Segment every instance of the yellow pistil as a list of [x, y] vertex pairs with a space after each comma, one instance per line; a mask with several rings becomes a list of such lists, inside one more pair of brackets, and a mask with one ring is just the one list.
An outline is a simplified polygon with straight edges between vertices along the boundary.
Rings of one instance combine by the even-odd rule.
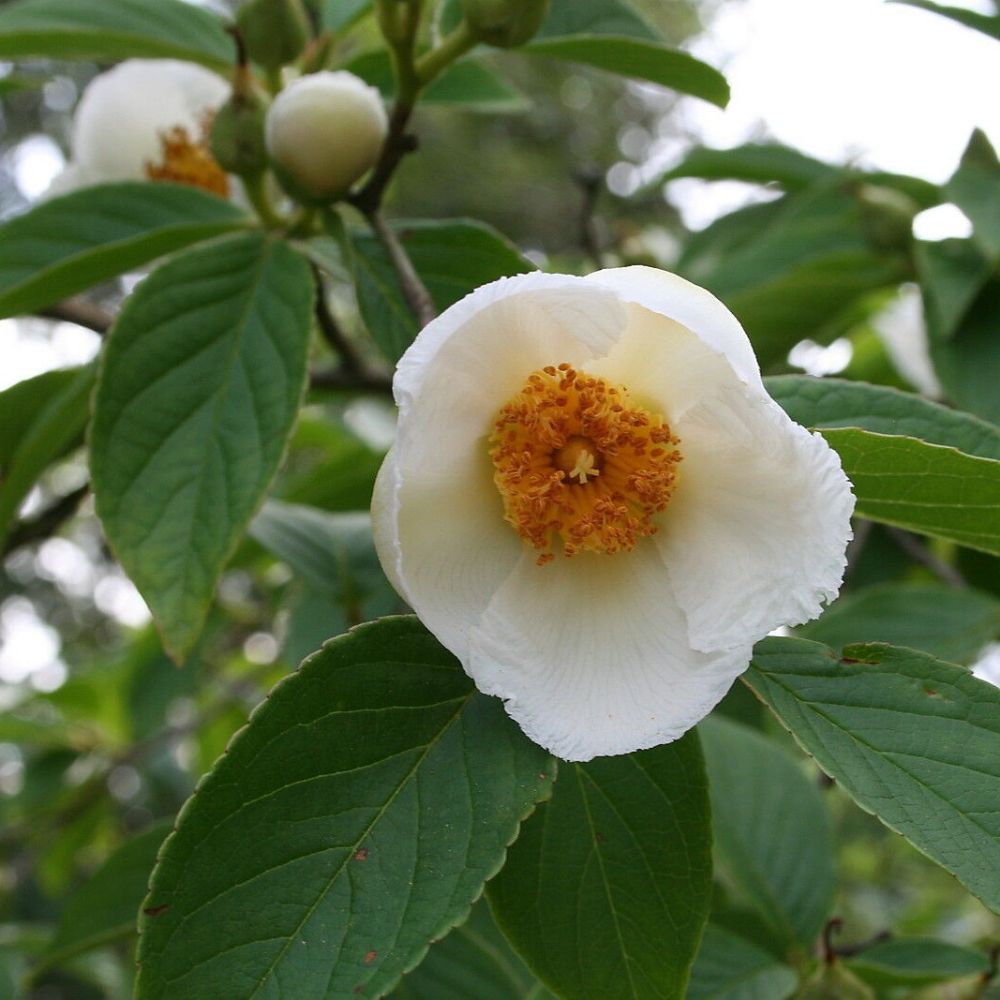
[[626, 389], [563, 364], [530, 373], [522, 389], [499, 410], [490, 439], [490, 455], [495, 466], [494, 480], [503, 499], [506, 519], [524, 540], [540, 551], [539, 566], [552, 560], [557, 539], [567, 557], [582, 551], [612, 553], [633, 548], [639, 539], [657, 532], [654, 516], [665, 508], [674, 489], [679, 442], [663, 419], [632, 402]]
[[[198, 187], [226, 198], [229, 192], [229, 181], [226, 173], [213, 158], [207, 147], [207, 138], [196, 141], [191, 138], [186, 128], [177, 126], [160, 133], [161, 159], [159, 163], [146, 163], [145, 170], [148, 179], [156, 181], [169, 181]], [[204, 137], [208, 136], [210, 120], [203, 129]]]

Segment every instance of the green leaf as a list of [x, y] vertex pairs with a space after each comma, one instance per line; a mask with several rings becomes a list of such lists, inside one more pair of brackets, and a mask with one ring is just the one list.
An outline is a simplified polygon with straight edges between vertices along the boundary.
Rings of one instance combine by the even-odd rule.
[[[973, 134], [955, 173], [945, 186], [946, 194], [972, 221], [974, 229], [973, 239], [994, 263], [1000, 259], [1000, 162], [995, 151], [984, 133], [977, 129]], [[1000, 16], [996, 20], [1000, 25]]]
[[[421, 103], [466, 106], [476, 111], [505, 112], [524, 111], [531, 106], [525, 95], [494, 74], [491, 70], [473, 59], [465, 59], [450, 65], [421, 95]], [[395, 82], [390, 56], [384, 48], [358, 54], [344, 67], [378, 89], [387, 100], [395, 95]]]
[[368, 511], [332, 513], [301, 505], [269, 500], [251, 524], [249, 534], [284, 561], [314, 590], [342, 609], [352, 625], [399, 609], [399, 601], [383, 573], [374, 548], [371, 519]]
[[336, 32], [344, 31], [369, 13], [372, 8], [372, 0], [321, 0], [320, 7], [321, 24], [324, 30]]
[[549, 14], [537, 37], [543, 39], [577, 35], [608, 35], [655, 39], [657, 34], [644, 19], [627, 3], [617, 0], [587, 0], [586, 4], [575, 0], [552, 0]]
[[562, 763], [552, 800], [538, 809], [511, 850], [506, 866], [486, 889], [498, 924], [530, 967], [557, 994], [579, 1000], [632, 1000], [682, 998], [708, 910], [711, 877], [709, 805], [704, 771], [696, 734], [690, 733], [681, 740], [646, 751], [579, 764]]
[[890, 0], [890, 2], [900, 3], [915, 7], [947, 17], [967, 27], [975, 29], [996, 39], [1000, 39], [1000, 16], [979, 13], [967, 8], [944, 5], [936, 3], [931, 0]]
[[1000, 907], [1000, 691], [960, 668], [919, 652], [882, 645], [850, 646], [839, 661], [827, 647], [799, 639], [768, 638], [759, 643], [745, 680], [809, 754], [856, 802], [947, 870], [994, 911]]
[[[481, 285], [499, 278], [534, 270], [534, 265], [520, 254], [514, 246], [495, 230], [485, 224], [469, 220], [458, 219], [440, 222], [409, 220], [396, 226], [397, 234], [439, 310], [445, 309]], [[378, 346], [390, 361], [396, 362], [417, 334], [417, 325], [399, 286], [395, 271], [380, 243], [370, 235], [359, 235], [354, 238], [354, 268], [359, 307], [363, 318]]]
[[949, 340], [955, 336], [974, 302], [991, 276], [994, 264], [968, 239], [947, 239], [939, 241], [914, 241], [914, 258], [922, 289], [929, 336], [932, 342]]
[[793, 970], [756, 945], [724, 929], [710, 925], [706, 929], [692, 972], [686, 1000], [784, 1000], [794, 992], [798, 978]]
[[990, 595], [969, 589], [960, 589], [937, 583], [903, 583], [873, 586], [842, 596], [826, 610], [820, 619], [798, 628], [797, 635], [823, 643], [838, 651], [852, 643], [881, 642], [918, 649], [951, 662], [968, 663], [1000, 632], [1000, 601]]
[[46, 968], [61, 965], [71, 957], [135, 933], [138, 914], [159, 849], [170, 829], [170, 823], [160, 823], [127, 841], [69, 898], [60, 918], [54, 938], [39, 960], [39, 965]]
[[789, 949], [809, 953], [832, 908], [835, 885], [833, 838], [828, 813], [814, 781], [773, 741], [740, 724], [718, 717], [705, 720], [699, 727], [708, 772], [716, 855], [729, 880]]
[[22, 441], [54, 398], [66, 390], [79, 374], [81, 368], [64, 368], [46, 372], [19, 382], [0, 392], [0, 478], [10, 465]]
[[552, 787], [552, 759], [524, 737], [497, 700], [478, 695], [457, 662], [411, 617], [369, 623], [331, 642], [279, 685], [257, 710], [181, 813], [176, 832], [162, 850], [142, 917], [137, 998], [289, 996], [319, 998], [384, 995], [425, 953], [429, 943], [463, 919], [488, 878], [498, 870], [523, 818]]
[[687, 155], [682, 162], [658, 178], [658, 183], [678, 178], [694, 177], [709, 180], [729, 179], [760, 183], [775, 182], [789, 190], [798, 190], [809, 186], [817, 181], [834, 177], [838, 172], [837, 168], [789, 147], [770, 143], [749, 143], [728, 149], [696, 148]]
[[406, 976], [390, 997], [394, 1000], [549, 1000], [552, 996], [527, 969], [496, 927], [485, 899], [481, 899], [473, 908], [468, 919], [452, 930], [444, 940], [433, 945], [420, 965]]
[[0, 486], [0, 548], [7, 536], [21, 503], [47, 467], [54, 461], [81, 444], [88, 419], [88, 404], [94, 381], [94, 365], [89, 365], [66, 372], [53, 372], [14, 386], [0, 397], [0, 417], [11, 404], [24, 403], [24, 408], [15, 419], [14, 431], [18, 433], [16, 442], [7, 436], [7, 428], [2, 424], [0, 433], [5, 439]]
[[203, 8], [178, 0], [20, 0], [0, 7], [0, 57], [21, 58], [25, 57], [106, 61], [133, 57], [182, 59], [224, 71], [231, 69], [235, 54], [232, 39], [227, 36], [220, 18]]
[[98, 380], [91, 443], [91, 469], [98, 510], [111, 546], [151, 608], [168, 650], [176, 659], [189, 652], [204, 622], [218, 576], [274, 476], [294, 423], [304, 388], [314, 289], [308, 263], [286, 246], [261, 234], [243, 234], [224, 239], [175, 258], [149, 276], [129, 299], [111, 333]]
[[1000, 554], [1000, 462], [968, 455], [953, 449], [907, 437], [878, 434], [854, 428], [822, 430], [822, 434], [839, 455], [857, 496], [856, 512], [859, 516], [941, 538], [990, 553]]
[[624, 76], [657, 84], [707, 101], [724, 108], [730, 97], [728, 84], [721, 73], [688, 53], [659, 42], [624, 36], [575, 34], [563, 37], [540, 37], [526, 45], [521, 51], [586, 65]]
[[986, 973], [990, 967], [988, 957], [983, 953], [931, 938], [905, 938], [880, 943], [868, 948], [847, 962], [852, 971], [871, 985], [882, 988], [898, 986], [917, 986], [965, 976]]
[[126, 182], [89, 187], [49, 200], [0, 226], [0, 317], [21, 314], [46, 306], [187, 245], [252, 224], [243, 211], [227, 201], [189, 186], [143, 182]]
[[782, 375], [765, 378], [766, 390], [796, 422], [813, 429], [828, 429], [853, 427], [879, 434], [911, 437], [933, 444], [951, 447], [978, 457], [1000, 460], [1000, 428], [977, 417], [948, 408], [917, 395], [887, 387], [833, 378], [818, 378], [802, 375]]

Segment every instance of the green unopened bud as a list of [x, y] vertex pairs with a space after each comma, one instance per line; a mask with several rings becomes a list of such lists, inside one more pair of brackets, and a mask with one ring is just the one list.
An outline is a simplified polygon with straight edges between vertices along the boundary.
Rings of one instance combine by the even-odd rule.
[[247, 0], [236, 14], [236, 22], [250, 59], [266, 69], [275, 70], [296, 60], [304, 50], [310, 38], [309, 20], [301, 0]]
[[378, 161], [389, 124], [379, 91], [347, 71], [326, 71], [300, 78], [285, 88], [275, 99], [267, 113], [265, 131], [267, 148], [282, 184], [300, 201], [326, 202], [345, 192]]
[[834, 962], [820, 967], [814, 975], [802, 985], [794, 995], [794, 1000], [874, 1000], [874, 994], [871, 988], [839, 962]]
[[486, 44], [502, 48], [509, 48], [523, 45], [537, 34], [548, 14], [550, 0], [461, 0], [465, 20], [473, 37]]
[[267, 102], [254, 86], [246, 67], [237, 67], [232, 95], [216, 112], [211, 130], [209, 142], [212, 155], [224, 170], [242, 177], [251, 176], [262, 172], [268, 167], [268, 157], [264, 133]]

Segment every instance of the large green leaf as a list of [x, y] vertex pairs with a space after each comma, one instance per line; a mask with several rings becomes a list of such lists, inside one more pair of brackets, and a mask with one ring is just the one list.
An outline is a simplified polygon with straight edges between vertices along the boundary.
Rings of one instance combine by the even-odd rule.
[[969, 455], [1000, 460], [1000, 428], [975, 416], [951, 409], [914, 394], [887, 387], [833, 378], [818, 378], [802, 375], [782, 375], [765, 378], [765, 385], [769, 393], [796, 422], [813, 429], [829, 429], [853, 427], [883, 435], [903, 436], [957, 449]]
[[871, 985], [882, 988], [898, 986], [916, 986], [989, 972], [989, 960], [986, 954], [945, 942], [928, 938], [903, 938], [879, 943], [865, 950], [847, 962], [852, 971]]
[[[439, 222], [408, 221], [397, 226], [397, 234], [439, 310], [445, 309], [479, 286], [499, 278], [532, 270], [535, 266], [520, 254], [514, 246], [495, 230], [482, 223], [462, 219]], [[396, 274], [384, 249], [374, 237], [360, 234], [354, 238], [354, 269], [359, 308], [367, 326], [377, 344], [389, 360], [397, 361], [416, 335], [417, 324], [400, 288]]]
[[829, 775], [862, 806], [955, 876], [994, 911], [1000, 908], [1000, 691], [960, 668], [915, 651], [874, 644], [848, 647], [840, 660], [826, 647], [806, 640], [769, 638], [758, 644], [745, 680]]
[[225, 997], [229, 1000], [254, 997], [344, 998], [384, 995], [425, 953], [429, 943], [464, 918], [486, 880], [496, 872], [523, 819], [552, 786], [552, 759], [524, 737], [497, 700], [478, 695], [457, 662], [411, 617], [369, 623], [333, 641], [278, 686], [254, 714], [181, 813], [177, 830], [164, 847], [142, 913], [137, 998]]
[[35, 57], [59, 59], [115, 60], [133, 57], [184, 59], [222, 70], [231, 68], [234, 58], [234, 46], [219, 18], [203, 8], [180, 0], [20, 0], [0, 7], [0, 57], [16, 58]]
[[126, 304], [110, 336], [99, 377], [91, 439], [91, 467], [98, 512], [111, 545], [153, 612], [168, 651], [176, 657], [187, 654], [199, 634], [220, 572], [265, 493], [285, 449], [303, 395], [314, 290], [308, 264], [287, 246], [260, 233], [232, 236], [173, 259], [145, 280]]
[[973, 134], [954, 175], [947, 183], [945, 189], [949, 197], [972, 221], [974, 229], [973, 239], [994, 263], [1000, 259], [1000, 162], [993, 147], [984, 133], [977, 129]]
[[[448, 67], [421, 95], [421, 103], [464, 106], [474, 110], [496, 112], [522, 111], [530, 107], [530, 103], [524, 95], [474, 59], [464, 59]], [[395, 94], [395, 82], [390, 56], [384, 48], [358, 54], [344, 67], [379, 89], [388, 100]]]
[[706, 929], [692, 972], [686, 1000], [784, 1000], [794, 992], [798, 978], [793, 970], [759, 947], [727, 930], [710, 925]]
[[632, 1000], [682, 998], [708, 910], [711, 880], [709, 810], [705, 775], [696, 735], [692, 732], [678, 742], [637, 753], [578, 764], [562, 764], [552, 800], [538, 809], [511, 850], [506, 867], [486, 889], [498, 924], [536, 974], [558, 995], [580, 1000]]
[[745, 726], [719, 717], [706, 720], [699, 727], [708, 771], [716, 854], [728, 879], [791, 951], [808, 954], [831, 911], [835, 887], [832, 832], [827, 810], [816, 785], [778, 745]]
[[988, 15], [963, 7], [959, 7], [940, 4], [929, 0], [890, 0], [890, 1], [904, 4], [942, 15], [997, 39], [1000, 39], [1000, 15]]
[[406, 976], [391, 996], [392, 1000], [551, 1000], [552, 996], [530, 972], [497, 929], [484, 897], [474, 906], [468, 919], [450, 932], [444, 940], [432, 946], [421, 964]]
[[169, 831], [169, 824], [160, 823], [124, 843], [67, 901], [51, 943], [41, 957], [40, 965], [57, 967], [73, 955], [104, 945], [113, 940], [135, 933], [140, 905], [147, 891], [148, 882], [161, 844]]
[[54, 372], [15, 386], [0, 396], [0, 417], [10, 404], [23, 404], [23, 409], [14, 417], [13, 426], [17, 439], [13, 440], [6, 427], [0, 433], [5, 440], [2, 450], [4, 455], [0, 469], [0, 548], [6, 538], [19, 507], [44, 470], [54, 461], [73, 448], [81, 445], [88, 418], [88, 404], [94, 381], [94, 365], [88, 365], [65, 372]]
[[986, 644], [1000, 633], [1000, 601], [991, 595], [968, 589], [960, 589], [937, 583], [899, 583], [873, 586], [842, 596], [818, 620], [798, 628], [799, 635], [825, 644], [837, 650], [854, 643], [883, 642], [919, 649], [951, 662], [966, 663], [974, 659]]
[[0, 317], [29, 312], [60, 300], [184, 246], [251, 224], [249, 217], [228, 201], [189, 186], [142, 182], [125, 182], [90, 187], [49, 200], [0, 226]]
[[729, 87], [723, 75], [712, 67], [684, 51], [656, 41], [624, 36], [575, 34], [563, 37], [539, 37], [524, 47], [525, 52], [582, 64], [631, 78], [654, 83], [707, 101], [724, 108], [730, 97]]
[[856, 513], [863, 517], [952, 541], [993, 554], [1000, 554], [1000, 461], [967, 455], [952, 448], [928, 443], [909, 437], [878, 434], [854, 428], [822, 430], [822, 434], [839, 455], [857, 497]]

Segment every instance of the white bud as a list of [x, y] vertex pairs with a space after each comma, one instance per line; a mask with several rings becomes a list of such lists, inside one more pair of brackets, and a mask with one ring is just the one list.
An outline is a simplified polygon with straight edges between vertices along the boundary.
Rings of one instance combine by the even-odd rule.
[[374, 165], [380, 154], [388, 128], [386, 112], [379, 92], [356, 76], [346, 71], [325, 71], [305, 76], [293, 82], [276, 97], [267, 114], [265, 130], [267, 148], [272, 160], [299, 189], [316, 198], [330, 198], [345, 191]]

